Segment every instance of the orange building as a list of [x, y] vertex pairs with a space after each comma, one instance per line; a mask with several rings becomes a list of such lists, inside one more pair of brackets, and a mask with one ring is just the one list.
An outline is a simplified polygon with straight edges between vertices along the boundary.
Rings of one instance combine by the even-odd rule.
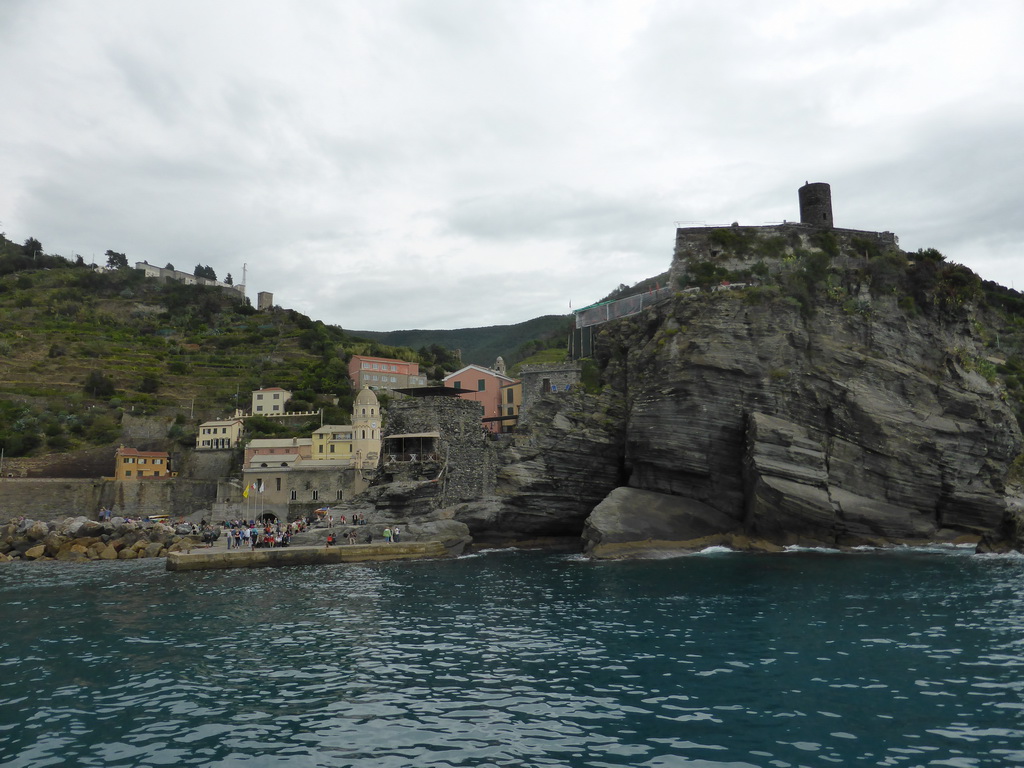
[[122, 445], [117, 450], [115, 456], [115, 480], [126, 480], [130, 481], [155, 478], [166, 478], [171, 477], [169, 462], [169, 454], [165, 452], [157, 452], [139, 451]]

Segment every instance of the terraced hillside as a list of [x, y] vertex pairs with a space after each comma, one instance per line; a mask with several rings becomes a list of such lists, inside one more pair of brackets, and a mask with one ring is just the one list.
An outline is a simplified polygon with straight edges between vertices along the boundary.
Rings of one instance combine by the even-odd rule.
[[190, 430], [201, 420], [230, 414], [236, 406], [246, 408], [251, 390], [264, 386], [281, 386], [294, 392], [293, 410], [336, 407], [338, 418], [349, 412], [352, 394], [347, 376], [346, 357], [357, 352], [415, 360], [431, 366], [452, 367], [453, 361], [423, 358], [411, 349], [398, 349], [351, 337], [342, 330], [286, 309], [257, 313], [237, 291], [160, 282], [132, 269], [105, 271], [55, 262], [53, 267], [0, 274], [0, 446], [9, 458], [34, 452], [72, 450], [116, 440], [122, 414], [157, 415], [177, 420], [177, 436], [187, 443]]

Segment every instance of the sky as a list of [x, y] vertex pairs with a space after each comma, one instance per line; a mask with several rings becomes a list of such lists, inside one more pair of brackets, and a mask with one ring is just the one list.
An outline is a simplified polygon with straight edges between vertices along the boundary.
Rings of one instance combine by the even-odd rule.
[[0, 5], [0, 230], [17, 243], [34, 236], [48, 253], [104, 264], [106, 250], [191, 272], [198, 263], [246, 284], [248, 297], [269, 290], [276, 304], [351, 330], [445, 329], [517, 323], [545, 314], [564, 314], [669, 268], [677, 226], [771, 223], [799, 219], [797, 191], [806, 181], [830, 183], [836, 227], [896, 232], [905, 251], [934, 247], [988, 279], [1024, 290], [1024, 0], [858, 0], [854, 2], [722, 0], [294, 0], [1, 0]]

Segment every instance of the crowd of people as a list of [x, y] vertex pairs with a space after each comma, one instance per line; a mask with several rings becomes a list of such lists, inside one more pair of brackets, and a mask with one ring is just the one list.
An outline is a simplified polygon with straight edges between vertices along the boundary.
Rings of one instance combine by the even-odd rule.
[[292, 537], [296, 533], [306, 530], [306, 523], [302, 521], [291, 522], [283, 525], [279, 522], [267, 522], [260, 526], [253, 520], [248, 521], [233, 521], [225, 524], [228, 549], [242, 549], [273, 548], [289, 546]]
[[[211, 547], [221, 534], [225, 535], [228, 550], [288, 547], [294, 535], [315, 528], [327, 527], [326, 546], [334, 546], [340, 542], [335, 532], [335, 521], [331, 513], [318, 518], [312, 516], [307, 520], [299, 520], [288, 523], [270, 520], [260, 521], [254, 519], [226, 521], [222, 524], [210, 524], [204, 519], [200, 524], [180, 522], [191, 526], [192, 534], [200, 538], [205, 546]], [[375, 534], [371, 530], [360, 536], [357, 529], [368, 524], [362, 513], [353, 513], [349, 521], [344, 514], [338, 517], [338, 522], [346, 528], [341, 538], [349, 544], [364, 543], [373, 543]], [[381, 535], [385, 543], [400, 543], [402, 532], [398, 525], [384, 527]]]

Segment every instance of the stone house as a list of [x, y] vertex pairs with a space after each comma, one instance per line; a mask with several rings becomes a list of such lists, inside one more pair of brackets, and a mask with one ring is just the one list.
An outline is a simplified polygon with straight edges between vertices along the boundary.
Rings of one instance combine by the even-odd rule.
[[478, 499], [494, 491], [495, 461], [494, 447], [481, 430], [482, 404], [458, 397], [444, 396], [408, 397], [391, 403], [388, 408], [388, 426], [384, 436], [381, 473], [385, 483], [396, 481], [417, 483], [422, 487], [424, 503], [434, 506], [443, 506]]
[[527, 365], [519, 369], [522, 378], [521, 393], [522, 397], [519, 424], [525, 424], [528, 420], [531, 407], [539, 398], [562, 396], [576, 388], [581, 383], [582, 369], [580, 362], [571, 362]]

